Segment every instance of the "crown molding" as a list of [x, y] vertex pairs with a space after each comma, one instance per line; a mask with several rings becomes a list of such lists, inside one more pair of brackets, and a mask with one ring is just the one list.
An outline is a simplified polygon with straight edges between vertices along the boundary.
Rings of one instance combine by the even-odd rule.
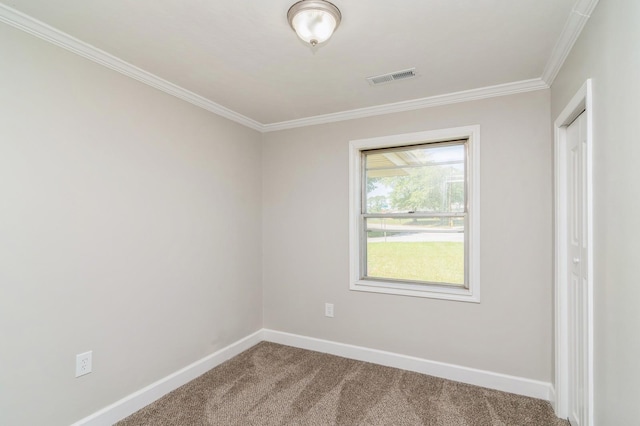
[[263, 131], [263, 125], [260, 123], [179, 86], [141, 69], [85, 42], [79, 40], [23, 13], [0, 3], [0, 21], [72, 52], [92, 61], [188, 102], [223, 117], [258, 131]]
[[542, 79], [538, 78], [462, 91], [422, 98], [394, 103], [363, 108], [275, 123], [263, 125], [263, 131], [268, 132], [348, 120], [414, 110], [476, 100], [550, 88]]
[[137, 67], [110, 54], [1, 3], [0, 4], [0, 21], [51, 43], [178, 98], [218, 115], [260, 132], [268, 132], [395, 113], [513, 94], [549, 88], [556, 76], [596, 5], [599, 0], [577, 0], [548, 62], [541, 78], [520, 81], [399, 102], [268, 124], [264, 124], [243, 115]]
[[541, 79], [551, 86], [577, 40], [599, 0], [577, 0], [569, 17], [545, 67]]

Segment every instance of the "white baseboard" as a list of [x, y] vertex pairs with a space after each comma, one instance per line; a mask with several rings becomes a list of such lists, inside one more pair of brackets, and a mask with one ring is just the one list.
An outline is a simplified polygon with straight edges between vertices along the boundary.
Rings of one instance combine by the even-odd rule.
[[266, 329], [262, 329], [186, 367], [135, 392], [95, 413], [76, 422], [71, 426], [108, 426], [132, 414], [165, 395], [262, 341], [267, 341], [320, 352], [439, 377], [447, 379], [545, 400], [555, 404], [555, 392], [553, 386], [549, 383], [451, 364], [434, 361], [373, 349]]
[[429, 360], [373, 349], [293, 334], [266, 329], [262, 329], [262, 336], [263, 340], [290, 346], [326, 353], [343, 357], [411, 371], [465, 383], [554, 402], [554, 392], [553, 387], [550, 383], [514, 376]]
[[555, 388], [553, 385], [549, 384], [550, 387], [549, 392], [549, 397], [548, 401], [549, 401], [553, 409], [556, 414], [558, 413], [556, 399], [556, 393]]
[[215, 367], [262, 341], [262, 330], [258, 331], [211, 354], [174, 373], [143, 388], [75, 423], [71, 426], [110, 426], [146, 406], [175, 389], [185, 384]]

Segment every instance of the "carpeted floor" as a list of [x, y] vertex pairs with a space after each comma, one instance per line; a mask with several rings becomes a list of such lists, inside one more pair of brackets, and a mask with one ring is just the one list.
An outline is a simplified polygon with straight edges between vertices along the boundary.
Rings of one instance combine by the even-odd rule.
[[517, 425], [564, 426], [569, 424], [555, 417], [550, 404], [544, 401], [464, 384], [406, 371], [266, 342], [262, 342], [167, 395], [117, 424], [121, 426], [146, 425], [347, 425], [431, 425], [436, 426]]

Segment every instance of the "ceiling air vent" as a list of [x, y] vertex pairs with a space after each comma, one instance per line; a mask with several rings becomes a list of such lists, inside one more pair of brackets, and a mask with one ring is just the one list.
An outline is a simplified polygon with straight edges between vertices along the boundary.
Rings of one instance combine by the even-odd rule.
[[415, 67], [410, 69], [403, 70], [381, 75], [366, 78], [369, 84], [373, 86], [388, 83], [395, 81], [407, 79], [416, 77], [416, 71]]

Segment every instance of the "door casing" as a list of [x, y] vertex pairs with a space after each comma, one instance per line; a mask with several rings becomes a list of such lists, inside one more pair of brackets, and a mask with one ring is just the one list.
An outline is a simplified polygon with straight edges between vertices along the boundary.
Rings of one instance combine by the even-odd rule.
[[567, 419], [569, 412], [569, 368], [568, 291], [568, 270], [567, 193], [567, 126], [584, 111], [586, 115], [586, 155], [585, 192], [585, 216], [586, 224], [585, 235], [587, 250], [587, 261], [584, 265], [587, 272], [587, 282], [586, 286], [587, 298], [585, 335], [587, 351], [586, 358], [586, 379], [584, 397], [584, 402], [586, 409], [586, 418], [583, 426], [594, 426], [593, 351], [593, 203], [593, 169], [592, 146], [593, 133], [592, 82], [589, 78], [570, 101], [554, 122], [554, 156], [555, 222], [554, 235], [555, 239], [554, 256], [555, 263], [554, 278], [555, 304], [555, 387], [556, 395], [554, 407], [558, 417]]

